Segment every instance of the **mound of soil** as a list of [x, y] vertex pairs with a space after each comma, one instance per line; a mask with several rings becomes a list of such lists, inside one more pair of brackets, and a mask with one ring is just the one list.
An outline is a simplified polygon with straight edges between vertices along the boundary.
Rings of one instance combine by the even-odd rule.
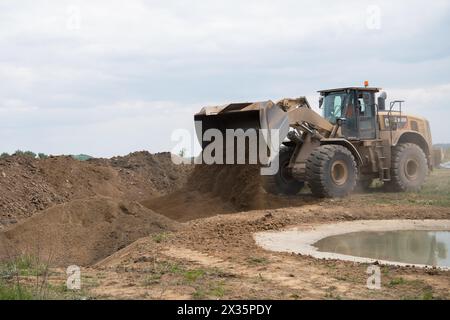
[[108, 159], [81, 161], [76, 160], [71, 157], [52, 157], [45, 159], [33, 159], [29, 157], [15, 156], [0, 159], [0, 229], [28, 218], [38, 212], [59, 204], [65, 203], [78, 199], [83, 199], [97, 195], [132, 201], [141, 201], [149, 197], [147, 195], [159, 196], [169, 193], [185, 184], [191, 171], [191, 166], [185, 165], [176, 165], [172, 163], [170, 153], [165, 153], [153, 155], [147, 152], [137, 152], [124, 157], [119, 157]]
[[260, 173], [260, 167], [255, 165], [197, 165], [184, 187], [168, 195], [160, 197], [153, 197], [142, 202], [143, 205], [172, 219], [183, 222], [215, 215], [261, 209], [285, 207], [301, 204], [304, 199], [293, 197], [274, 196], [265, 192], [263, 185], [264, 179]]
[[73, 264], [83, 266], [91, 265], [130, 244], [140, 238], [153, 234], [176, 230], [180, 227], [177, 223], [150, 210], [135, 202], [119, 201], [104, 197], [97, 196], [89, 199], [71, 201], [70, 203], [58, 205], [41, 212], [5, 231], [0, 234], [0, 259], [9, 259], [13, 256], [24, 254], [39, 256], [43, 261], [48, 261], [53, 265], [66, 267]]
[[13, 224], [31, 216], [37, 212], [48, 208], [54, 205], [59, 204], [75, 199], [79, 199], [97, 195], [101, 195], [114, 197], [120, 196], [120, 192], [116, 187], [117, 181], [115, 172], [108, 167], [98, 167], [88, 163], [75, 160], [70, 157], [57, 157], [40, 160], [27, 157], [14, 157], [0, 159], [0, 225], [6, 225]]
[[155, 196], [159, 196], [167, 194], [185, 185], [192, 171], [192, 165], [179, 165], [173, 164], [171, 153], [164, 153], [152, 154], [146, 151], [130, 153], [127, 157], [116, 157], [109, 159], [91, 160], [91, 162], [112, 168], [118, 172], [119, 184], [127, 199], [141, 201], [148, 197], [148, 195]]

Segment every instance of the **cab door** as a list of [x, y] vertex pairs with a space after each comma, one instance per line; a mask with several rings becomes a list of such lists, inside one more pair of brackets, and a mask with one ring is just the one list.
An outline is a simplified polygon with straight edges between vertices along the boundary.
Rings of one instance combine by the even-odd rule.
[[373, 92], [363, 91], [356, 91], [356, 104], [355, 102], [356, 111], [355, 109], [358, 119], [358, 124], [359, 138], [362, 140], [368, 140], [376, 138], [376, 128], [375, 95]]
[[359, 140], [358, 116], [356, 108], [355, 100], [356, 98], [355, 91], [351, 90], [348, 90], [344, 105], [343, 106], [343, 111], [342, 118], [345, 119], [341, 129], [343, 136], [350, 140]]

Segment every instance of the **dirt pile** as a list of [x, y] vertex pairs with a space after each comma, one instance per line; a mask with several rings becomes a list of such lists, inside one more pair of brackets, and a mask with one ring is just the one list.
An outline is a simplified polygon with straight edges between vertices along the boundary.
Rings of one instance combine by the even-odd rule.
[[132, 153], [123, 157], [116, 157], [109, 159], [90, 160], [90, 162], [113, 168], [118, 173], [119, 183], [123, 192], [125, 193], [127, 199], [141, 201], [148, 197], [148, 195], [155, 196], [159, 196], [167, 194], [185, 185], [189, 176], [192, 171], [192, 165], [177, 165], [173, 163], [171, 153], [164, 153], [152, 154], [145, 151]]
[[26, 157], [9, 157], [0, 160], [0, 225], [9, 225], [29, 217], [37, 212], [48, 208], [56, 204], [60, 204], [71, 200], [83, 198], [95, 195], [117, 196], [121, 193], [116, 187], [116, 174], [108, 167], [97, 167], [86, 162], [80, 162], [68, 157], [61, 157], [39, 160]]
[[94, 159], [86, 161], [80, 161], [64, 156], [41, 159], [19, 156], [0, 158], [0, 231], [0, 258], [6, 259], [18, 254], [26, 253], [50, 260], [52, 264], [66, 266], [71, 264], [90, 265], [108, 256], [138, 239], [152, 234], [175, 230], [179, 227], [177, 223], [146, 208], [137, 202], [146, 199], [148, 195], [159, 196], [169, 193], [185, 185], [191, 170], [190, 165], [173, 165], [170, 153], [165, 153], [153, 155], [147, 152], [136, 152], [124, 157], [117, 157], [110, 159]]
[[109, 198], [97, 196], [89, 199], [71, 201], [70, 203], [58, 205], [43, 211], [5, 231], [0, 234], [0, 259], [9, 259], [13, 256], [21, 254], [29, 254], [36, 256], [55, 265], [67, 267], [72, 264], [84, 266], [93, 264], [130, 244], [140, 238], [153, 234], [177, 230], [180, 226], [175, 222], [152, 211], [135, 202], [119, 201]]
[[295, 197], [274, 196], [266, 193], [264, 189], [264, 178], [260, 173], [260, 167], [255, 165], [196, 165], [184, 188], [165, 196], [159, 197], [154, 197], [142, 202], [143, 205], [172, 219], [183, 222], [215, 215], [252, 210], [285, 207], [301, 204], [304, 199], [301, 200]]
[[133, 201], [140, 201], [146, 199], [150, 195], [161, 195], [169, 193], [185, 184], [191, 167], [187, 165], [178, 166], [172, 163], [170, 153], [165, 153], [153, 155], [147, 152], [137, 152], [124, 157], [119, 157], [108, 159], [81, 161], [76, 160], [71, 157], [52, 157], [45, 159], [33, 159], [29, 157], [15, 156], [0, 159], [0, 228], [16, 223], [32, 216], [36, 213], [56, 205], [69, 202], [78, 199], [83, 199], [97, 195]]

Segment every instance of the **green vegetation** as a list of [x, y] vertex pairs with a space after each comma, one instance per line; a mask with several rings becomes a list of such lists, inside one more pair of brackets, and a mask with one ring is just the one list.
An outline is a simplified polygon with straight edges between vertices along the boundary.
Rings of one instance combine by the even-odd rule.
[[159, 233], [154, 235], [153, 234], [152, 239], [157, 243], [161, 243], [165, 241], [169, 238], [169, 234], [167, 233]]
[[247, 260], [248, 264], [253, 265], [267, 265], [269, 262], [266, 258], [262, 257], [248, 257]]
[[[42, 159], [46, 159], [50, 156], [44, 153], [39, 153], [37, 154], [31, 151], [27, 151], [17, 150], [17, 151], [13, 153], [12, 156], [13, 156], [28, 157], [35, 159], [35, 158]], [[80, 161], [86, 161], [92, 159], [93, 159], [93, 157], [85, 154], [80, 154], [78, 155], [69, 155], [74, 159]], [[5, 152], [0, 155], [0, 158], [6, 158], [10, 156], [12, 155]]]
[[207, 299], [212, 297], [215, 298], [222, 298], [226, 295], [226, 291], [223, 281], [215, 282], [209, 284], [205, 286], [197, 287], [195, 291], [192, 295], [193, 298], [198, 300], [201, 299]]
[[450, 207], [450, 170], [446, 169], [435, 169], [428, 178], [421, 191], [417, 193], [399, 193], [385, 192], [383, 188], [375, 189], [370, 193], [361, 195], [362, 199], [370, 203], [398, 204], [431, 206]]
[[402, 285], [406, 283], [405, 279], [404, 279], [400, 277], [401, 278], [396, 278], [392, 279], [389, 283], [390, 288], [391, 287], [399, 285]]
[[0, 278], [12, 278], [16, 275], [25, 277], [32, 276], [43, 276], [48, 270], [47, 266], [35, 257], [28, 255], [22, 255], [10, 261], [7, 261], [0, 264]]
[[0, 300], [31, 300], [36, 299], [34, 295], [31, 291], [26, 288], [19, 285], [13, 284], [9, 285], [5, 284], [1, 281], [0, 282]]
[[54, 284], [49, 281], [50, 272], [49, 268], [49, 264], [31, 255], [23, 255], [0, 263], [0, 300], [32, 300], [55, 299], [79, 299], [86, 296], [82, 291], [69, 291], [64, 283]]
[[156, 261], [150, 269], [147, 269], [147, 274], [142, 284], [145, 286], [151, 286], [153, 285], [162, 286], [166, 285], [171, 286], [188, 286], [193, 288], [194, 290], [192, 297], [196, 299], [221, 298], [226, 294], [225, 282], [222, 279], [230, 276], [219, 270], [212, 268], [188, 268], [176, 262], [162, 261]]
[[25, 157], [36, 158], [37, 155], [34, 152], [30, 151], [26, 151], [18, 150], [12, 155], [15, 156], [20, 156]]
[[27, 255], [23, 255], [1, 263], [0, 266], [0, 300], [21, 300], [42, 299], [47, 296], [47, 279], [49, 272], [48, 267], [37, 258]]
[[31, 151], [27, 151], [17, 150], [11, 155], [9, 153], [3, 152], [0, 156], [0, 158], [6, 158], [12, 156], [30, 157], [31, 158], [35, 159], [36, 158], [43, 159], [48, 158], [48, 155], [47, 155], [43, 153], [39, 153], [37, 154]]
[[189, 283], [191, 283], [195, 282], [206, 274], [205, 270], [199, 269], [195, 269], [193, 270], [189, 270], [184, 272], [183, 275], [184, 279]]

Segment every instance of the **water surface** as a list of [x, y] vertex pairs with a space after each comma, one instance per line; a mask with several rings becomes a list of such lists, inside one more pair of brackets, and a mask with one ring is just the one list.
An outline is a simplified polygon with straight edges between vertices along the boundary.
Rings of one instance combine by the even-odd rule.
[[321, 252], [327, 252], [367, 258], [412, 264], [418, 264], [443, 267], [450, 267], [450, 231], [398, 231], [376, 232], [357, 232], [328, 237], [317, 242], [313, 245]]

